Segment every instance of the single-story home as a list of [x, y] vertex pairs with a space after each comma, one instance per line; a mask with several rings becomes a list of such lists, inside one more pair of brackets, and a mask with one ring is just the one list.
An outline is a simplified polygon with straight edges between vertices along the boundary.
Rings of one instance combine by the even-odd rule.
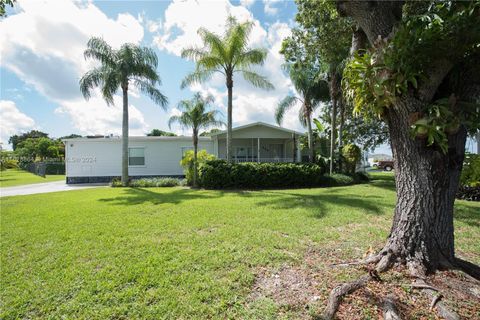
[[[79, 138], [65, 139], [66, 177], [67, 184], [102, 182], [108, 182], [121, 175], [121, 159], [122, 141], [120, 137], [108, 136], [107, 137]], [[303, 133], [261, 122], [257, 122], [233, 128], [232, 141], [233, 161], [240, 162], [295, 162], [301, 160], [300, 142], [299, 138]], [[134, 178], [151, 177], [184, 177], [183, 169], [179, 164], [186, 151], [193, 149], [191, 136], [130, 136], [129, 141], [129, 175]], [[205, 149], [209, 153], [220, 159], [226, 159], [226, 131], [220, 131], [209, 136], [199, 137], [199, 150]]]

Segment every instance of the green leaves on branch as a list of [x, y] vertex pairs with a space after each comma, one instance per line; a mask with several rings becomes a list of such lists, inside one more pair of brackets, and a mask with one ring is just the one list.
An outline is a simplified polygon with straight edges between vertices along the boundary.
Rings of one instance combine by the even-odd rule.
[[[411, 133], [414, 138], [426, 139], [427, 146], [438, 146], [445, 154], [448, 150], [448, 135], [455, 134], [459, 130], [461, 125], [465, 125], [469, 127], [474, 126], [478, 129], [480, 125], [480, 120], [477, 112], [475, 117], [475, 109], [479, 107], [477, 104], [468, 103], [456, 100], [453, 95], [448, 99], [446, 98], [440, 99], [429, 105], [423, 113], [415, 114], [410, 115], [413, 123], [411, 127]], [[451, 110], [462, 110], [462, 112], [455, 112]]]
[[353, 58], [347, 64], [344, 70], [342, 85], [346, 99], [354, 105], [354, 112], [358, 114], [362, 113], [367, 114], [371, 111], [375, 114], [379, 116], [383, 115], [384, 109], [393, 105], [398, 97], [407, 91], [409, 84], [417, 89], [417, 83], [418, 73], [405, 73], [400, 70], [396, 70], [386, 65], [383, 61], [388, 49], [385, 48], [386, 42], [382, 41], [382, 44], [362, 54], [356, 53]]

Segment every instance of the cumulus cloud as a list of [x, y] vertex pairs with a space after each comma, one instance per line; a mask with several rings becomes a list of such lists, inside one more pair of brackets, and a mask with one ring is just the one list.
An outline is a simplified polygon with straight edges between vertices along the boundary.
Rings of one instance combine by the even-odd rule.
[[[274, 111], [276, 106], [281, 99], [293, 91], [291, 81], [283, 72], [282, 65], [285, 61], [279, 52], [283, 39], [291, 34], [289, 24], [277, 22], [266, 28], [256, 19], [246, 7], [233, 5], [228, 1], [197, 2], [193, 0], [189, 1], [177, 0], [170, 4], [165, 13], [165, 18], [160, 31], [154, 38], [154, 42], [159, 49], [180, 56], [182, 49], [193, 46], [201, 46], [202, 42], [196, 31], [201, 27], [220, 34], [224, 32], [226, 18], [231, 14], [241, 22], [248, 20], [253, 21], [254, 25], [251, 33], [249, 46], [254, 47], [265, 47], [268, 51], [267, 59], [263, 66], [254, 67], [255, 71], [267, 77], [275, 87], [275, 91], [265, 91], [254, 87], [238, 75], [234, 79], [233, 121], [235, 125], [242, 125], [254, 121], [262, 121], [274, 123]], [[190, 90], [214, 95], [215, 104], [226, 113], [226, 96], [225, 81], [221, 75], [216, 75], [208, 83], [191, 85]], [[284, 126], [295, 129], [302, 129], [297, 118], [298, 109], [288, 112], [285, 118]], [[210, 19], [203, 19], [206, 15]]]
[[21, 112], [13, 101], [7, 100], [0, 100], [0, 118], [2, 119], [0, 123], [0, 142], [2, 142], [4, 147], [5, 147], [10, 136], [23, 132], [31, 130], [35, 128], [35, 122], [32, 118]]
[[246, 7], [250, 7], [255, 1], [256, 0], [240, 0], [241, 5]]
[[[19, 0], [16, 5], [19, 13], [10, 15], [0, 22], [0, 44], [1, 66], [15, 73], [18, 77], [59, 106], [56, 112], [64, 112], [70, 117], [75, 127], [84, 133], [104, 133], [117, 130], [118, 125], [111, 120], [117, 118], [104, 116], [111, 113], [111, 108], [106, 106], [105, 102], [96, 96], [87, 103], [80, 94], [78, 84], [80, 77], [95, 64], [85, 60], [82, 54], [91, 35], [102, 37], [115, 48], [126, 42], [139, 43], [144, 35], [144, 29], [138, 19], [129, 14], [120, 14], [114, 19], [109, 18], [91, 2], [60, 0], [37, 1], [33, 0]], [[132, 129], [145, 124], [143, 117], [138, 109], [132, 107]], [[91, 112], [87, 117], [85, 110]]]
[[278, 8], [274, 6], [279, 2], [282, 0], [263, 0], [264, 6], [264, 11], [267, 15], [271, 15], [272, 16], [277, 14], [278, 12]]

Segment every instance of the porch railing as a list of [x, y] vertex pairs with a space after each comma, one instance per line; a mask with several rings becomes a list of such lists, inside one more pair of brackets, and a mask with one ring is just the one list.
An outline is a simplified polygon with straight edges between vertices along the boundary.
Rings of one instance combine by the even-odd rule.
[[[294, 158], [292, 157], [282, 157], [266, 158], [262, 157], [258, 159], [257, 157], [236, 158], [232, 158], [232, 161], [236, 163], [251, 162], [273, 163], [283, 163], [294, 162]], [[226, 160], [226, 158], [222, 158], [220, 159]]]

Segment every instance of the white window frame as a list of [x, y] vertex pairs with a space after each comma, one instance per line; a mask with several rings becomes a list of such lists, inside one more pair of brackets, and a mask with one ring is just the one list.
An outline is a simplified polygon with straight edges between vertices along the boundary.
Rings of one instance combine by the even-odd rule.
[[[128, 166], [131, 167], [146, 167], [146, 158], [145, 149], [147, 149], [143, 146], [130, 146], [132, 147], [128, 147]], [[130, 162], [130, 149], [143, 149], [143, 153], [144, 163], [143, 165], [131, 165]]]

